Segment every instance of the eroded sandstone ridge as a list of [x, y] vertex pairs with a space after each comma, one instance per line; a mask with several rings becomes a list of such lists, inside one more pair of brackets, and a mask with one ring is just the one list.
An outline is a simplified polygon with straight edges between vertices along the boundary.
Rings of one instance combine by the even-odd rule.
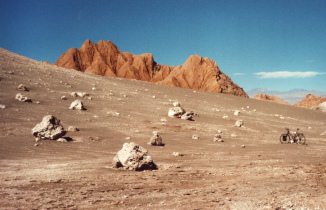
[[230, 94], [238, 96], [248, 97], [244, 90], [237, 85], [226, 75], [222, 72], [214, 61], [208, 58], [204, 58], [198, 55], [191, 55], [182, 66], [172, 66], [162, 65], [155, 62], [152, 54], [147, 53], [138, 55], [135, 55], [128, 52], [121, 52], [113, 42], [100, 40], [97, 44], [87, 39], [79, 49], [72, 48], [60, 56], [55, 65], [62, 67], [104, 76], [117, 77], [147, 81], [165, 85], [187, 88], [209, 92], [214, 92]]
[[320, 104], [326, 101], [326, 98], [320, 96], [316, 96], [312, 94], [307, 94], [303, 99], [295, 104], [294, 105], [298, 107], [308, 108], [311, 109], [315, 109]]
[[254, 97], [255, 99], [267, 101], [281, 104], [285, 104], [289, 105], [287, 104], [289, 103], [284, 100], [276, 96], [265, 94], [256, 94]]

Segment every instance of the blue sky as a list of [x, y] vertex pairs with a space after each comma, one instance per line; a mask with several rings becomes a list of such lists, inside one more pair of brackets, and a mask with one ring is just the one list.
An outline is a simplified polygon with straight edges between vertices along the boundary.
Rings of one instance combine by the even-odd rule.
[[190, 54], [197, 54], [214, 59], [222, 70], [241, 86], [248, 90], [254, 88], [267, 88], [273, 90], [287, 90], [297, 88], [312, 89], [326, 92], [326, 0], [184, 0], [134, 0], [124, 1], [96, 0], [92, 1], [72, 0], [0, 0], [0, 22], [1, 26], [0, 41], [0, 47], [7, 49], [37, 60], [45, 60], [53, 62], [67, 49], [73, 47], [80, 47], [84, 40], [88, 38], [96, 42], [100, 40], [111, 40], [123, 51], [127, 51], [138, 54], [148, 52], [153, 53], [157, 62], [170, 65], [181, 65]]

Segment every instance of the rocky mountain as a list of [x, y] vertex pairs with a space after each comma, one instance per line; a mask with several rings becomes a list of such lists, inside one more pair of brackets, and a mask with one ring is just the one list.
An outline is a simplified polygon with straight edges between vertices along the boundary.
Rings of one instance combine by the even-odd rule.
[[289, 103], [284, 100], [276, 96], [274, 96], [266, 94], [256, 94], [253, 98], [260, 100], [262, 100], [276, 103], [283, 104], [287, 104]]
[[110, 41], [100, 41], [96, 44], [87, 39], [79, 49], [73, 48], [62, 54], [55, 64], [55, 65], [66, 68], [99, 75], [113, 77], [117, 77], [147, 81], [159, 84], [199, 90], [209, 92], [213, 92], [230, 94], [238, 96], [248, 97], [245, 91], [237, 85], [226, 75], [222, 72], [214, 61], [208, 58], [204, 58], [198, 55], [191, 55], [182, 66], [174, 66], [162, 65], [155, 62], [153, 55], [148, 53], [137, 55], [127, 52], [121, 52], [115, 44]]
[[294, 105], [298, 107], [308, 108], [313, 109], [317, 108], [320, 104], [326, 101], [326, 97], [316, 96], [312, 94], [307, 94], [303, 99], [295, 104]]

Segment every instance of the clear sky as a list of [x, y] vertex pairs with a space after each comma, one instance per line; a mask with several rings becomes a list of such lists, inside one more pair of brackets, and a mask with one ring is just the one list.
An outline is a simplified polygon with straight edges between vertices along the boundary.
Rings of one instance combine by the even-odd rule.
[[267, 88], [273, 90], [286, 90], [298, 88], [326, 91], [326, 0], [171, 0], [42, 0], [0, 0], [0, 22], [1, 26], [0, 41], [0, 47], [10, 50], [34, 59], [53, 62], [66, 50], [73, 47], [79, 48], [83, 41], [88, 38], [95, 42], [102, 40], [111, 40], [118, 46], [121, 51], [127, 51], [138, 54], [146, 52], [153, 53], [156, 61], [163, 64], [174, 65], [181, 65], [190, 54], [197, 54], [214, 59], [218, 64], [222, 71], [231, 77], [234, 81], [247, 90], [254, 88]]

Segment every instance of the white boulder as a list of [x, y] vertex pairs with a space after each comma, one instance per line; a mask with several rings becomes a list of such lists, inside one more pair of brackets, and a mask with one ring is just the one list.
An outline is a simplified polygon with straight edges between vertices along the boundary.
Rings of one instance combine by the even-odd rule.
[[61, 124], [59, 118], [58, 120], [55, 116], [49, 115], [47, 115], [43, 117], [42, 121], [35, 126], [32, 130], [32, 135], [40, 139], [46, 139], [55, 140], [65, 135], [67, 133], [66, 132]]
[[157, 166], [152, 159], [148, 154], [147, 150], [139, 145], [133, 142], [129, 142], [131, 143], [124, 143], [122, 149], [119, 151], [117, 153], [113, 159], [113, 167], [118, 168], [122, 168], [128, 170], [140, 171], [147, 170], [153, 170], [157, 169]]

